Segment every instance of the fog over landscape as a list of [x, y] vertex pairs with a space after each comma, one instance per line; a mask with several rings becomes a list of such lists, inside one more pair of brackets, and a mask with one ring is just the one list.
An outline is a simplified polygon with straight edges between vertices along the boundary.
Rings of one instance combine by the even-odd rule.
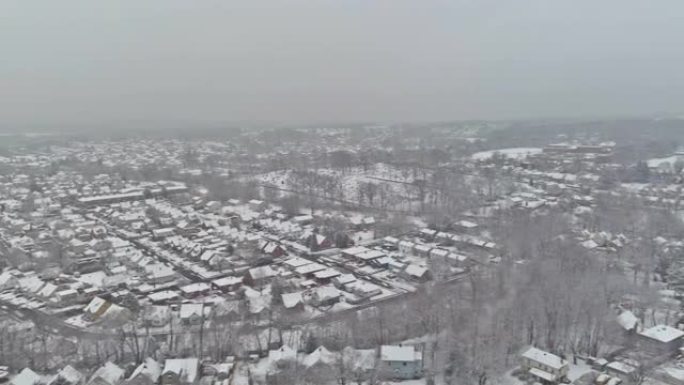
[[389, 1], [238, 1], [125, 0], [105, 2], [4, 0], [0, 5], [0, 102], [2, 126], [65, 128], [72, 125], [115, 128], [129, 124], [177, 125], [179, 121], [198, 124], [229, 122], [267, 122], [436, 121], [462, 119], [582, 118], [682, 113], [680, 100], [684, 97], [684, 51], [681, 47], [683, 3], [676, 0], [649, 2], [633, 0], [575, 1], [519, 0]]
[[679, 1], [590, 0], [268, 0], [73, 0], [56, 1], [0, 0], [0, 385], [684, 385], [684, 3]]

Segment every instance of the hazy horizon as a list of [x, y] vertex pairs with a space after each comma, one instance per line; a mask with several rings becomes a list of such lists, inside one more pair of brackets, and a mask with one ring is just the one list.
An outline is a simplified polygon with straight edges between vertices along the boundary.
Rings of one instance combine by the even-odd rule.
[[652, 4], [631, 0], [552, 2], [539, 0], [503, 1], [282, 1], [262, 3], [241, 0], [190, 2], [176, 0], [137, 2], [129, 0], [101, 3], [83, 1], [35, 2], [8, 0], [0, 7], [0, 41], [4, 58], [0, 63], [0, 125], [1, 129], [87, 127], [104, 128], [143, 124], [154, 127], [245, 122], [269, 123], [438, 121], [480, 119], [567, 118], [682, 114], [679, 102], [684, 96], [684, 53], [678, 46], [684, 27], [676, 15], [684, 11], [684, 4], [670, 0]]

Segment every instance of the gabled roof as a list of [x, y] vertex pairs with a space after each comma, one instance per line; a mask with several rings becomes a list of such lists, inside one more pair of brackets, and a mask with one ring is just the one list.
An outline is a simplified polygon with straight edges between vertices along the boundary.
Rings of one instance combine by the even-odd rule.
[[302, 362], [304, 366], [308, 368], [313, 366], [317, 364], [322, 364], [326, 365], [331, 364], [336, 360], [335, 354], [326, 349], [324, 346], [320, 346], [315, 350], [304, 358]]
[[94, 297], [90, 302], [84, 309], [83, 311], [86, 313], [95, 314], [103, 310], [107, 306], [109, 305], [109, 302], [99, 297]]
[[201, 317], [203, 314], [204, 308], [203, 304], [199, 303], [191, 303], [187, 304], [182, 304], [180, 308], [180, 319], [186, 319], [192, 316], [196, 316]]
[[164, 375], [168, 373], [172, 373], [178, 376], [185, 382], [190, 383], [194, 382], [197, 378], [198, 371], [199, 367], [199, 360], [196, 358], [185, 358], [181, 359], [167, 359], [164, 366], [162, 373]]
[[56, 374], [50, 381], [50, 383], [54, 383], [56, 381], [61, 378], [65, 381], [70, 384], [77, 384], [84, 378], [83, 374], [71, 366], [67, 365]]
[[89, 382], [93, 382], [95, 380], [99, 378], [112, 385], [117, 385], [122, 379], [126, 371], [115, 364], [111, 362], [107, 362], [94, 373]]
[[41, 381], [41, 376], [36, 373], [29, 368], [25, 368], [16, 376], [9, 382], [14, 385], [35, 385]]
[[266, 265], [267, 266], [262, 266], [253, 268], [248, 270], [249, 275], [254, 279], [261, 279], [273, 277], [277, 275], [276, 271], [271, 268], [270, 266]]
[[129, 381], [139, 376], [145, 376], [150, 379], [155, 384], [159, 378], [161, 374], [161, 365], [157, 361], [153, 359], [148, 357], [143, 363], [138, 366], [128, 378]]
[[300, 292], [297, 292], [293, 293], [285, 293], [281, 295], [284, 307], [289, 309], [293, 308], [299, 304], [302, 303], [302, 293]]

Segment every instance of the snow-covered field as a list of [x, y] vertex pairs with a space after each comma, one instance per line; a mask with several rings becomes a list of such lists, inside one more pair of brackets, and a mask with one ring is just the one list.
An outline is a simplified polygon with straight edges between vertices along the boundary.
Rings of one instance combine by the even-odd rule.
[[530, 155], [534, 155], [538, 154], [542, 152], [542, 148], [523, 147], [519, 148], [512, 148], [492, 150], [479, 152], [472, 155], [471, 158], [474, 160], [486, 160], [492, 157], [496, 153], [508, 158], [517, 159], [523, 159]]
[[[347, 170], [319, 169], [315, 171], [321, 175], [334, 176], [339, 180], [341, 193], [338, 197], [346, 201], [356, 202], [359, 198], [359, 187], [366, 183], [371, 183], [382, 187], [386, 193], [386, 197], [407, 196], [407, 190], [412, 190], [410, 184], [417, 178], [409, 169], [401, 169], [385, 164], [377, 164], [365, 170], [360, 167]], [[292, 176], [292, 171], [284, 170], [259, 174], [251, 177], [259, 183], [272, 185], [282, 189], [289, 190], [301, 189], [302, 186], [296, 186]], [[373, 198], [377, 201], [381, 199], [379, 190]], [[386, 202], [387, 206], [394, 207], [397, 202]], [[322, 190], [317, 194], [322, 196]]]
[[664, 168], [671, 167], [676, 161], [680, 160], [684, 161], [684, 156], [680, 155], [674, 155], [669, 157], [657, 158], [651, 159], [647, 161], [648, 166], [652, 168]]

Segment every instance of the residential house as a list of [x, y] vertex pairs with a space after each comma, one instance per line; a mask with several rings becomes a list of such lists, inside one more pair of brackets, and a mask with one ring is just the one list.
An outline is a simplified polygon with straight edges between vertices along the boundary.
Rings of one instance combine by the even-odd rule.
[[521, 369], [536, 378], [545, 383], [558, 383], [567, 376], [569, 368], [568, 362], [561, 357], [534, 347], [530, 347], [521, 355]]
[[156, 385], [161, 375], [161, 366], [158, 362], [151, 358], [147, 358], [146, 360], [137, 367], [125, 381], [125, 385]]
[[200, 303], [190, 303], [186, 304], [182, 304], [180, 308], [180, 318], [183, 323], [190, 325], [195, 325], [199, 324], [203, 321], [204, 317], [204, 305]]
[[225, 277], [217, 279], [211, 282], [212, 285], [223, 292], [228, 292], [238, 290], [242, 285], [243, 278], [239, 277], [229, 276], [230, 277]]
[[181, 287], [180, 290], [183, 296], [187, 298], [195, 298], [204, 295], [208, 294], [211, 290], [211, 286], [209, 284], [202, 282], [197, 282]]
[[243, 313], [241, 310], [240, 301], [234, 300], [225, 300], [217, 303], [213, 310], [213, 318], [221, 320], [238, 320], [242, 317]]
[[340, 301], [341, 295], [339, 290], [332, 286], [323, 286], [312, 289], [311, 298], [311, 302], [316, 306], [330, 306]]
[[157, 305], [146, 306], [142, 313], [143, 315], [143, 322], [147, 325], [154, 327], [160, 327], [164, 326], [169, 322], [171, 313], [169, 306]]
[[117, 385], [121, 384], [125, 374], [125, 370], [121, 368], [113, 363], [107, 362], [95, 372], [88, 382], [88, 385]]
[[420, 282], [424, 282], [430, 279], [430, 272], [426, 267], [415, 264], [409, 264], [404, 270], [401, 274], [408, 278]]
[[112, 303], [100, 297], [94, 297], [84, 309], [83, 318], [89, 321], [93, 322], [99, 320], [108, 310], [112, 305]]
[[639, 339], [638, 343], [639, 347], [650, 352], [657, 353], [675, 353], [681, 346], [684, 335], [684, 331], [672, 327], [667, 325], [659, 325], [646, 329], [638, 333]]
[[422, 377], [423, 373], [423, 361], [422, 352], [417, 350], [413, 346], [391, 345], [384, 345], [380, 347], [379, 354], [380, 366], [381, 374], [388, 378], [404, 380], [411, 379], [416, 379]]
[[264, 285], [268, 283], [277, 276], [277, 272], [267, 265], [265, 266], [261, 266], [249, 269], [244, 276], [243, 281], [245, 284], [253, 287], [258, 286]]
[[29, 368], [25, 368], [17, 375], [11, 379], [10, 384], [13, 385], [37, 385], [42, 383], [42, 377]]
[[302, 292], [296, 292], [292, 293], [285, 293], [281, 295], [283, 306], [288, 312], [299, 312], [304, 310], [304, 305], [302, 296]]
[[49, 381], [47, 385], [80, 385], [84, 383], [85, 377], [81, 372], [69, 365], [68, 365], [63, 368]]
[[197, 358], [182, 358], [178, 359], [166, 359], [161, 376], [161, 385], [190, 385], [194, 384], [198, 381], [199, 361]]

